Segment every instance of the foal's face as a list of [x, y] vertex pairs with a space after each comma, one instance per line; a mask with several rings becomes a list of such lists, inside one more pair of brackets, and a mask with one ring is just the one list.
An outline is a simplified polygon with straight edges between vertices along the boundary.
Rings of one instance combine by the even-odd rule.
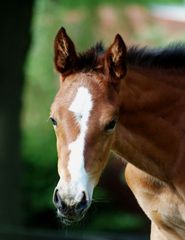
[[[110, 148], [114, 139], [114, 134], [119, 112], [118, 90], [119, 86], [118, 82], [114, 83], [110, 82], [110, 77], [107, 73], [107, 64], [104, 63], [106, 57], [101, 56], [101, 61], [97, 61], [98, 68], [102, 70], [95, 71], [91, 70], [81, 71], [77, 67], [80, 61], [77, 56], [71, 41], [66, 34], [64, 29], [60, 29], [55, 41], [55, 60], [56, 66], [61, 74], [61, 83], [59, 91], [55, 98], [51, 108], [51, 119], [53, 123], [57, 139], [58, 165], [58, 171], [60, 179], [55, 190], [53, 200], [59, 216], [64, 223], [68, 224], [74, 221], [80, 220], [84, 215], [91, 203], [93, 191], [106, 164]], [[77, 59], [71, 59], [70, 66], [65, 67], [69, 61], [69, 57]], [[119, 79], [115, 74], [115, 80]]]

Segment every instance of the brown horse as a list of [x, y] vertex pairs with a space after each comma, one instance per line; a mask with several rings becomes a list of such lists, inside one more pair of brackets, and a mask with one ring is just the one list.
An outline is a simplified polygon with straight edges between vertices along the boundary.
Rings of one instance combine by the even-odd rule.
[[62, 27], [55, 38], [55, 65], [60, 74], [60, 88], [51, 107], [51, 119], [53, 123], [57, 139], [59, 181], [54, 193], [53, 200], [59, 216], [63, 222], [67, 224], [81, 219], [91, 204], [93, 191], [106, 164], [110, 150], [112, 150], [128, 161], [125, 173], [127, 182], [141, 207], [152, 222], [151, 235], [151, 240], [168, 240], [185, 239], [185, 48], [181, 46], [173, 46], [163, 49], [138, 49], [133, 47], [127, 50], [125, 45], [120, 35], [116, 35], [113, 44], [105, 51], [100, 43], [83, 54], [77, 54], [73, 43]]

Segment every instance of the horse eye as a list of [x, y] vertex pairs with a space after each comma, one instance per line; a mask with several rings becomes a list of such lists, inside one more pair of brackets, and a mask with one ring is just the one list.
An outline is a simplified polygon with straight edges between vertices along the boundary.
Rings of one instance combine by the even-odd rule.
[[115, 128], [117, 121], [115, 120], [113, 120], [109, 122], [105, 127], [105, 131], [107, 132], [111, 131]]
[[56, 126], [57, 124], [57, 122], [54, 118], [50, 117], [50, 119], [53, 125]]

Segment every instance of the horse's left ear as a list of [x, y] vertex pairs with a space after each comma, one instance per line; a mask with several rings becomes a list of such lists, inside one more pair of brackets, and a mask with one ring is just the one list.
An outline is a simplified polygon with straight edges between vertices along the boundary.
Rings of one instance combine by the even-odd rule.
[[122, 38], [118, 33], [115, 37], [113, 44], [110, 46], [106, 53], [105, 57], [105, 61], [106, 67], [108, 71], [108, 74], [111, 75], [111, 81], [113, 81], [115, 83], [119, 83], [119, 79], [120, 81], [126, 74], [126, 57], [127, 51], [126, 46]]

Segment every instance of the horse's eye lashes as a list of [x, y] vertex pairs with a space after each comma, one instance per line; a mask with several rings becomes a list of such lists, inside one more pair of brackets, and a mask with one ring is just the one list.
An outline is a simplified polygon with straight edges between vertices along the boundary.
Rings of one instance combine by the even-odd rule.
[[116, 120], [112, 120], [105, 126], [104, 130], [107, 132], [108, 132], [114, 129], [116, 125], [117, 121]]
[[53, 125], [56, 126], [57, 125], [57, 121], [52, 117], [50, 117], [50, 119]]

